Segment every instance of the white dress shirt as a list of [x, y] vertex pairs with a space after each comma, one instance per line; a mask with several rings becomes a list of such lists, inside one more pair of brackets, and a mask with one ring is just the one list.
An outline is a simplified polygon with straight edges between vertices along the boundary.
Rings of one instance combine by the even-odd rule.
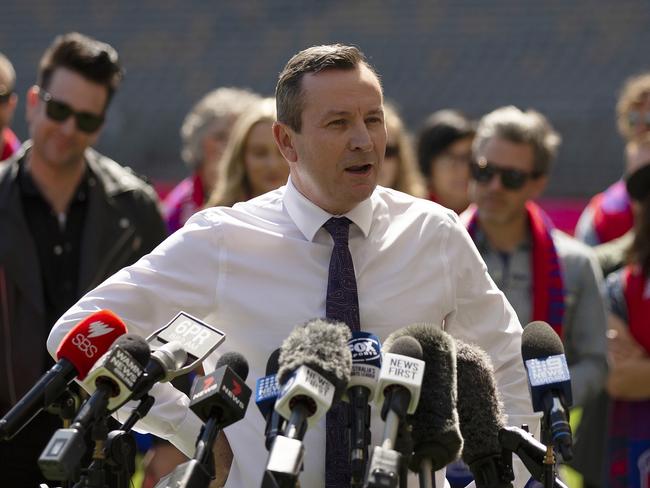
[[[226, 340], [217, 352], [238, 351], [248, 359], [250, 370], [247, 382], [251, 388], [265, 372], [267, 359], [296, 326], [314, 318], [324, 317], [329, 264], [333, 241], [322, 225], [332, 216], [301, 195], [290, 180], [286, 186], [231, 208], [211, 208], [194, 215], [186, 225], [133, 265], [122, 270], [83, 297], [55, 324], [47, 343], [52, 355], [66, 332], [89, 313], [106, 307], [124, 319], [130, 332], [145, 336], [168, 322], [181, 309], [226, 332]], [[349, 245], [354, 264], [358, 288], [361, 328], [384, 339], [393, 331], [408, 324], [426, 322], [440, 326], [457, 338], [480, 345], [492, 358], [500, 391], [511, 425], [529, 424], [535, 430], [539, 419], [532, 412], [520, 351], [522, 330], [513, 310], [489, 277], [484, 262], [455, 213], [436, 204], [379, 186], [370, 197], [345, 215], [351, 220]], [[235, 458], [225, 487], [246, 488], [259, 486], [268, 456], [264, 444], [264, 420], [255, 405], [250, 404], [245, 419], [225, 429]], [[156, 388], [157, 404], [139, 426], [170, 440], [191, 456], [200, 423], [186, 408], [188, 398], [167, 386]], [[300, 478], [302, 486], [312, 488], [324, 487], [325, 419], [306, 433], [304, 471]], [[383, 424], [373, 407], [372, 445], [380, 443], [383, 433]], [[216, 353], [206, 360], [206, 371], [214, 370]], [[443, 486], [444, 480], [439, 472], [436, 486]], [[522, 487], [528, 477], [519, 478], [517, 485]]]

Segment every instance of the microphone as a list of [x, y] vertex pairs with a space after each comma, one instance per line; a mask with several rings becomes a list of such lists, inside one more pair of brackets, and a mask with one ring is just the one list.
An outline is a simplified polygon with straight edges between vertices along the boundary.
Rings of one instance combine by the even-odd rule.
[[230, 352], [222, 355], [217, 362], [215, 371], [205, 376], [196, 378], [192, 386], [190, 407], [205, 423], [197, 442], [195, 455], [192, 459], [178, 466], [168, 477], [164, 478], [157, 484], [155, 488], [202, 487], [207, 487], [214, 476], [214, 467], [212, 449], [215, 441], [220, 430], [242, 419], [245, 414], [252, 390], [245, 383], [249, 370], [248, 363], [242, 355], [236, 352]]
[[352, 365], [350, 378], [344, 399], [350, 403], [350, 448], [351, 480], [352, 486], [361, 486], [366, 471], [368, 456], [368, 447], [371, 441], [370, 426], [370, 411], [369, 400], [375, 397], [381, 365], [381, 345], [379, 339], [376, 335], [366, 332], [352, 332], [352, 338], [347, 342], [352, 356]]
[[412, 426], [413, 453], [409, 467], [413, 472], [419, 472], [421, 482], [425, 480], [431, 481], [434, 472], [444, 467], [458, 458], [463, 444], [459, 426], [457, 406], [456, 347], [454, 341], [449, 334], [434, 326], [427, 324], [414, 324], [392, 333], [387, 340], [387, 345], [399, 337], [410, 336], [417, 340], [422, 348], [424, 361], [426, 365], [421, 388], [421, 394], [417, 408], [410, 419]]
[[548, 324], [542, 321], [533, 321], [525, 327], [522, 336], [522, 356], [528, 375], [528, 382], [534, 411], [543, 412], [544, 422], [544, 436], [549, 438], [548, 444], [552, 444], [566, 462], [573, 458], [572, 446], [572, 436], [569, 420], [569, 412], [568, 407], [572, 406], [572, 396], [570, 375], [562, 343], [559, 337]]
[[256, 403], [266, 422], [265, 433], [265, 446], [268, 451], [277, 435], [284, 431], [284, 418], [274, 409], [280, 390], [277, 378], [277, 374], [279, 367], [279, 358], [280, 350], [278, 347], [270, 356], [267, 362], [266, 371], [266, 375], [256, 381]]
[[418, 341], [409, 335], [396, 338], [392, 344], [385, 344], [389, 352], [384, 355], [375, 402], [382, 405], [381, 416], [385, 423], [385, 428], [381, 445], [374, 448], [364, 486], [371, 488], [388, 487], [395, 487], [398, 480], [399, 465], [401, 460], [401, 455], [394, 449], [400, 424], [406, 419], [406, 415], [414, 413], [418, 403], [424, 374], [425, 364], [421, 359], [423, 355], [422, 348]]
[[312, 426], [324, 415], [331, 405], [342, 398], [350, 377], [352, 358], [347, 344], [350, 337], [350, 330], [345, 324], [316, 319], [294, 329], [288, 337], [283, 341], [280, 352], [278, 378], [282, 389], [274, 409], [288, 420], [284, 433], [276, 437], [270, 451], [262, 486], [294, 486], [301, 468], [304, 454], [303, 440], [307, 428]]
[[487, 354], [477, 346], [468, 344], [456, 339], [458, 398], [458, 412], [461, 432], [464, 440], [462, 458], [474, 476], [477, 488], [510, 488], [514, 479], [511, 454], [503, 451], [499, 441], [499, 432], [505, 428], [505, 418], [498, 395], [491, 362]]
[[69, 331], [63, 339], [56, 352], [57, 362], [18, 402], [0, 421], [0, 440], [8, 440], [14, 436], [39, 413], [57, 400], [65, 391], [67, 387], [75, 378], [84, 379], [93, 365], [109, 348], [118, 337], [126, 333], [126, 327], [120, 318], [108, 310], [100, 310], [89, 315]]
[[39, 467], [46, 478], [53, 480], [66, 480], [72, 477], [85, 451], [84, 435], [89, 427], [98, 420], [103, 418], [129, 400], [134, 385], [141, 374], [150, 355], [149, 348], [145, 340], [136, 335], [127, 334], [120, 337], [89, 373], [83, 384], [92, 393], [79, 410], [70, 427], [65, 429], [58, 429], [47, 444], [38, 461]]

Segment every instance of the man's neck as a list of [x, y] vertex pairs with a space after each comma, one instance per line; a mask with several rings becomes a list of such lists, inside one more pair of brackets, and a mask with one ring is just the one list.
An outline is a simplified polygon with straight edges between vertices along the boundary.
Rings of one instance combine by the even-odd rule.
[[60, 166], [49, 164], [42, 160], [35, 151], [32, 150], [27, 153], [26, 168], [45, 199], [51, 206], [54, 211], [57, 215], [66, 212], [70, 202], [84, 174], [86, 168], [86, 164], [83, 158], [78, 162], [74, 164], [68, 164]]
[[527, 240], [528, 225], [526, 211], [517, 216], [517, 217], [506, 222], [498, 222], [481, 220], [479, 212], [479, 222], [481, 230], [484, 234], [490, 246], [494, 249], [500, 252], [510, 253], [516, 250], [523, 241]]

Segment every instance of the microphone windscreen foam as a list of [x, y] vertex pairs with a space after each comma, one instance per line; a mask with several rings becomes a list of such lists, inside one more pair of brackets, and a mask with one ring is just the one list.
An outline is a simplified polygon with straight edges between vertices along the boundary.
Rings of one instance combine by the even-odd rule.
[[109, 310], [100, 310], [89, 315], [70, 330], [62, 340], [56, 352], [57, 360], [65, 359], [71, 362], [77, 372], [78, 380], [83, 380], [96, 362], [107, 352], [116, 339], [127, 332], [126, 326], [120, 318]]
[[335, 322], [319, 319], [314, 319], [301, 326], [296, 327], [282, 343], [279, 359], [278, 382], [282, 386], [297, 368], [304, 365], [319, 373], [335, 387], [334, 402], [340, 400], [345, 391], [350, 378], [352, 362], [352, 356], [347, 344], [351, 336], [348, 326], [340, 322]]
[[219, 367], [226, 366], [230, 367], [241, 379], [245, 381], [249, 372], [249, 366], [247, 361], [244, 356], [237, 352], [227, 352], [220, 357], [217, 362], [215, 369], [218, 369]]
[[149, 360], [151, 353], [149, 345], [143, 338], [135, 334], [126, 334], [121, 336], [115, 341], [114, 345], [118, 345], [131, 355], [134, 360], [143, 368], [145, 368]]
[[521, 349], [524, 362], [530, 359], [542, 358], [555, 355], [560, 355], [564, 354], [564, 348], [560, 338], [550, 325], [542, 321], [534, 321], [525, 326], [522, 335], [522, 344]]
[[411, 337], [419, 343], [422, 349], [422, 359], [426, 363], [419, 401], [416, 411], [410, 418], [413, 427], [412, 436], [414, 447], [414, 453], [410, 465], [412, 470], [418, 472], [423, 459], [431, 460], [434, 470], [440, 469], [458, 458], [462, 447], [462, 438], [460, 433], [457, 406], [456, 353], [455, 343], [449, 334], [429, 324], [414, 324], [393, 332], [388, 340], [392, 343], [400, 337]]
[[423, 359], [423, 353], [421, 344], [414, 338], [408, 335], [397, 335], [395, 332], [390, 335], [384, 343], [385, 351], [389, 353], [405, 356], [421, 360]]
[[487, 354], [477, 346], [468, 344], [456, 339], [457, 359], [458, 408], [460, 428], [464, 441], [462, 456], [463, 461], [471, 466], [474, 462], [487, 456], [498, 455], [502, 452], [498, 438], [499, 430], [505, 426], [505, 420], [494, 377], [492, 364]]

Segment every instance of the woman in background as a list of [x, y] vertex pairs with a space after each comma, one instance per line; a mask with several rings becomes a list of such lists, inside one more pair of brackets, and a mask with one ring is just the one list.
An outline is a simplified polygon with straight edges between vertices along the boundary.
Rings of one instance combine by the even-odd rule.
[[607, 390], [611, 399], [610, 408], [607, 451], [608, 462], [607, 485], [613, 487], [644, 486], [650, 475], [650, 145], [646, 144], [647, 162], [627, 178], [626, 187], [631, 200], [634, 219], [634, 237], [628, 257], [630, 262], [625, 267], [609, 276], [607, 282], [607, 294], [610, 302], [609, 337], [610, 374], [607, 383]]
[[219, 206], [231, 206], [238, 202], [251, 199], [286, 184], [290, 169], [273, 140], [272, 125], [276, 118], [275, 99], [267, 98], [251, 106], [247, 112], [239, 118], [233, 129], [227, 146], [219, 163], [217, 186], [208, 200], [206, 207]]
[[417, 152], [420, 169], [426, 180], [430, 199], [454, 211], [459, 214], [467, 208], [469, 201], [467, 190], [470, 174], [471, 148], [475, 132], [474, 124], [461, 113], [454, 110], [442, 110], [433, 113], [426, 120], [420, 132], [417, 143]]
[[378, 185], [391, 188], [421, 198], [426, 198], [427, 194], [424, 180], [418, 168], [411, 139], [397, 110], [393, 104], [387, 101], [384, 105], [384, 112], [387, 135], [387, 140], [385, 158], [379, 172]]

